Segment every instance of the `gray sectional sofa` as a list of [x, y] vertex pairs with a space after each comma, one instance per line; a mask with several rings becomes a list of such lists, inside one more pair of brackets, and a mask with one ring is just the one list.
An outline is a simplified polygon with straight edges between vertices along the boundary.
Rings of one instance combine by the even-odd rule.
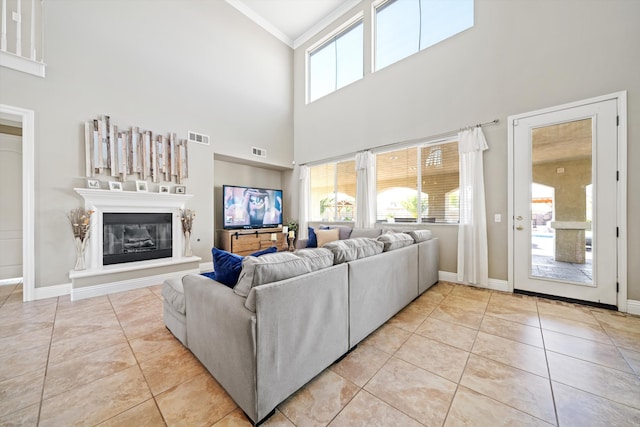
[[165, 324], [203, 364], [253, 422], [258, 423], [270, 414], [276, 406], [346, 353], [404, 307], [438, 281], [438, 240], [427, 233], [420, 234], [416, 241], [405, 233], [383, 235], [377, 238], [358, 238], [328, 243], [323, 248], [302, 250], [244, 258], [239, 281], [233, 289], [203, 276], [189, 275], [164, 282]]

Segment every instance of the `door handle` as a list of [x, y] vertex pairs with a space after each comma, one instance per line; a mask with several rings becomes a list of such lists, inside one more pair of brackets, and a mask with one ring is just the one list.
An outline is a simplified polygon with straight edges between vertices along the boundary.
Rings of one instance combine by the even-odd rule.
[[523, 217], [522, 216], [518, 216], [517, 215], [516, 220], [523, 220]]
[[518, 226], [517, 225], [516, 230], [523, 230], [523, 227], [522, 226]]

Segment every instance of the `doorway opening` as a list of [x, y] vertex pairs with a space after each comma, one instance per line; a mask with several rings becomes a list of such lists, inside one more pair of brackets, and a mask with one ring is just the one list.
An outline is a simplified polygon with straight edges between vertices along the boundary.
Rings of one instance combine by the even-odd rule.
[[22, 153], [21, 171], [22, 177], [21, 193], [22, 239], [21, 249], [22, 253], [22, 271], [23, 301], [29, 301], [35, 300], [35, 242], [34, 231], [35, 227], [34, 194], [34, 167], [35, 153], [34, 149], [35, 143], [34, 139], [35, 131], [35, 115], [34, 111], [4, 104], [0, 104], [0, 118], [9, 121], [22, 129], [22, 139], [21, 143]]

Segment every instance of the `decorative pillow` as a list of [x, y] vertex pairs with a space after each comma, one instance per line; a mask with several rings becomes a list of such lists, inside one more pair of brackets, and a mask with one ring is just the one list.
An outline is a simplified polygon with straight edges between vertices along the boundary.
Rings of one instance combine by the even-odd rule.
[[334, 255], [334, 264], [338, 264], [375, 255], [383, 252], [384, 244], [374, 239], [368, 238], [353, 238], [346, 240], [342, 240], [331, 242], [325, 245], [325, 248], [330, 250]]
[[[236, 285], [242, 269], [242, 262], [244, 257], [213, 247], [212, 250], [213, 260], [215, 276], [215, 280], [230, 287], [234, 287]], [[251, 256], [257, 257], [266, 254], [278, 251], [276, 247], [272, 247], [251, 254]]]
[[376, 239], [383, 243], [385, 252], [404, 247], [414, 244], [414, 240], [410, 235], [403, 233], [389, 233], [381, 235]]
[[212, 280], [216, 280], [216, 274], [214, 270], [213, 272], [209, 272], [201, 273], [201, 275], [206, 277]]
[[308, 233], [307, 248], [315, 248], [318, 246], [317, 243], [317, 239], [316, 234], [314, 228], [310, 227], [308, 227]]
[[354, 228], [352, 232], [350, 237], [353, 239], [354, 238], [372, 238], [374, 239], [381, 235], [381, 229], [377, 228]]
[[429, 240], [432, 238], [432, 234], [431, 230], [413, 230], [409, 232], [409, 234], [413, 239], [416, 243], [418, 243]]
[[333, 229], [329, 230], [316, 230], [317, 242], [317, 247], [323, 247], [327, 243], [339, 240], [339, 229]]
[[316, 271], [325, 268], [327, 268], [333, 265], [334, 257], [333, 253], [329, 250], [324, 248], [308, 248], [306, 249], [301, 249], [294, 252], [294, 254], [306, 260], [309, 266], [311, 271]]
[[311, 272], [308, 262], [304, 259], [290, 252], [281, 252], [264, 255], [260, 257], [246, 256], [242, 262], [242, 267], [240, 276], [234, 288], [234, 292], [241, 296], [246, 297], [254, 286], [270, 283]]
[[333, 229], [338, 229], [339, 231], [339, 239], [341, 240], [349, 239], [352, 232], [352, 228], [348, 226], [334, 226], [322, 225], [321, 224], [320, 229], [326, 230]]
[[258, 257], [263, 255], [277, 252], [277, 247], [273, 246], [256, 252], [255, 252], [249, 255], [250, 256]]

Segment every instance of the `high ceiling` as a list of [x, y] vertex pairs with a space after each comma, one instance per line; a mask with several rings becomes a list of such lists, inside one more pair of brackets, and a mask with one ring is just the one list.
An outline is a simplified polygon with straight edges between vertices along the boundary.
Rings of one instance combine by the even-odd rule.
[[360, 2], [362, 0], [227, 0], [227, 2], [289, 46], [295, 48], [306, 41], [339, 16]]

